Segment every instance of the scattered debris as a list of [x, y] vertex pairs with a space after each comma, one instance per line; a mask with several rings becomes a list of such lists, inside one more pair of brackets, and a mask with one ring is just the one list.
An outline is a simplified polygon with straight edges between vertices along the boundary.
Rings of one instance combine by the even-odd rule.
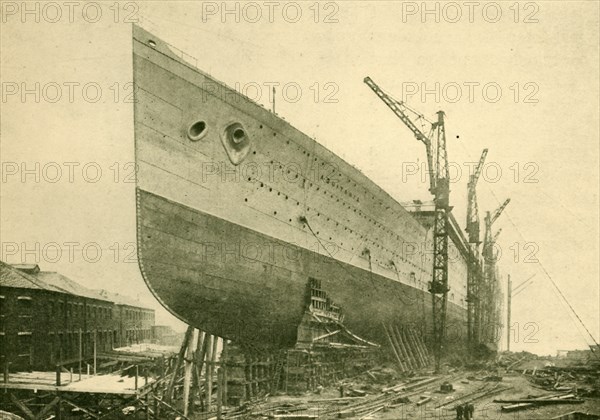
[[444, 382], [440, 387], [439, 392], [443, 393], [447, 393], [455, 391], [454, 390], [452, 384], [448, 382]]
[[415, 403], [417, 404], [415, 405], [419, 406], [431, 401], [432, 399], [432, 397], [428, 396], [421, 396], [421, 399]]

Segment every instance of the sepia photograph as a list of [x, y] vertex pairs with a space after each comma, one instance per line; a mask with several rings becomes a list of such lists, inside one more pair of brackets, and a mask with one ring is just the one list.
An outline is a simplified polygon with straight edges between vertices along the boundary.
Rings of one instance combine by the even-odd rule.
[[600, 2], [596, 0], [484, 1], [323, 0], [271, 1], [134, 0], [0, 1], [0, 420], [102, 420], [351, 419], [359, 420], [600, 419]]

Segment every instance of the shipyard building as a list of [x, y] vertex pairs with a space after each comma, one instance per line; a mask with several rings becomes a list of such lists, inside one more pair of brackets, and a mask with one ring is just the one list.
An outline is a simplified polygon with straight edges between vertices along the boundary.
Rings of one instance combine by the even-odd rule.
[[57, 363], [62, 364], [79, 360], [80, 354], [83, 359], [92, 357], [94, 352], [102, 352], [150, 340], [155, 317], [153, 309], [146, 308], [139, 302], [127, 297], [105, 291], [91, 290], [58, 273], [41, 271], [39, 265], [10, 265], [0, 261], [0, 366], [8, 366], [10, 371], [53, 368]]

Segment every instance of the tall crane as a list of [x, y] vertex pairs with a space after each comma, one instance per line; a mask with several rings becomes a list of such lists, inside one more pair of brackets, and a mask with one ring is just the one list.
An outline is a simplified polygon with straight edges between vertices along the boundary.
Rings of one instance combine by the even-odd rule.
[[492, 232], [492, 227], [494, 223], [500, 216], [510, 202], [510, 199], [506, 199], [503, 204], [492, 213], [488, 211], [485, 217], [485, 231], [483, 248], [484, 266], [484, 274], [483, 289], [480, 298], [479, 304], [476, 309], [476, 316], [479, 320], [480, 330], [478, 339], [482, 339], [481, 334], [483, 335], [483, 340], [488, 341], [494, 336], [492, 328], [495, 326], [491, 324], [497, 320], [495, 320], [496, 308], [495, 310], [497, 287], [496, 283], [495, 264], [496, 256], [494, 250], [494, 244], [500, 232], [499, 230], [495, 235]]
[[481, 268], [479, 255], [480, 235], [480, 224], [477, 201], [476, 188], [488, 151], [487, 147], [482, 152], [480, 159], [476, 167], [474, 172], [470, 175], [467, 188], [468, 190], [468, 196], [466, 226], [470, 248], [467, 276], [467, 330], [468, 342], [472, 352], [474, 350], [479, 338], [476, 333], [480, 329], [475, 314], [476, 302], [479, 298], [479, 287], [481, 279]]
[[[443, 354], [446, 334], [446, 316], [448, 285], [448, 216], [451, 209], [449, 205], [449, 174], [444, 117], [443, 111], [437, 111], [437, 121], [433, 122], [427, 121], [423, 116], [411, 109], [402, 102], [395, 99], [384, 92], [369, 76], [363, 80], [373, 91], [411, 131], [417, 139], [425, 145], [427, 157], [430, 185], [429, 190], [434, 197], [435, 206], [433, 236], [434, 247], [432, 280], [429, 285], [429, 291], [432, 297], [433, 321], [433, 342], [436, 371], [439, 371], [441, 358]], [[418, 127], [409, 116], [409, 112], [423, 124], [428, 123], [429, 131], [428, 136]]]
[[468, 235], [468, 239], [469, 243], [478, 245], [481, 243], [480, 238], [480, 224], [476, 192], [476, 186], [481, 174], [484, 163], [488, 153], [488, 149], [487, 148], [482, 151], [480, 159], [476, 167], [474, 172], [470, 175], [467, 188], [468, 190], [468, 201], [466, 225], [466, 231]]
[[[500, 228], [493, 236], [492, 240], [492, 244], [494, 244], [496, 243], [498, 238], [502, 231], [502, 228]], [[495, 261], [495, 258], [494, 259]]]

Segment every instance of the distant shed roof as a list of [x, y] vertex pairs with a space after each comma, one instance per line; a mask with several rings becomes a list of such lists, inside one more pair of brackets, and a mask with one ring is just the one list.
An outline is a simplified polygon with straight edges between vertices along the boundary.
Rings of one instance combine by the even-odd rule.
[[128, 296], [127, 296], [101, 289], [102, 290], [95, 290], [95, 292], [118, 305], [126, 305], [146, 309], [151, 309], [147, 304], [139, 300], [134, 299]]
[[48, 283], [29, 274], [26, 271], [22, 271], [16, 267], [10, 265], [0, 261], [0, 286], [8, 287], [43, 290], [65, 293], [66, 291]]
[[21, 271], [25, 272], [29, 274], [36, 274], [40, 272], [40, 268], [38, 264], [12, 264], [12, 268], [13, 267]]

